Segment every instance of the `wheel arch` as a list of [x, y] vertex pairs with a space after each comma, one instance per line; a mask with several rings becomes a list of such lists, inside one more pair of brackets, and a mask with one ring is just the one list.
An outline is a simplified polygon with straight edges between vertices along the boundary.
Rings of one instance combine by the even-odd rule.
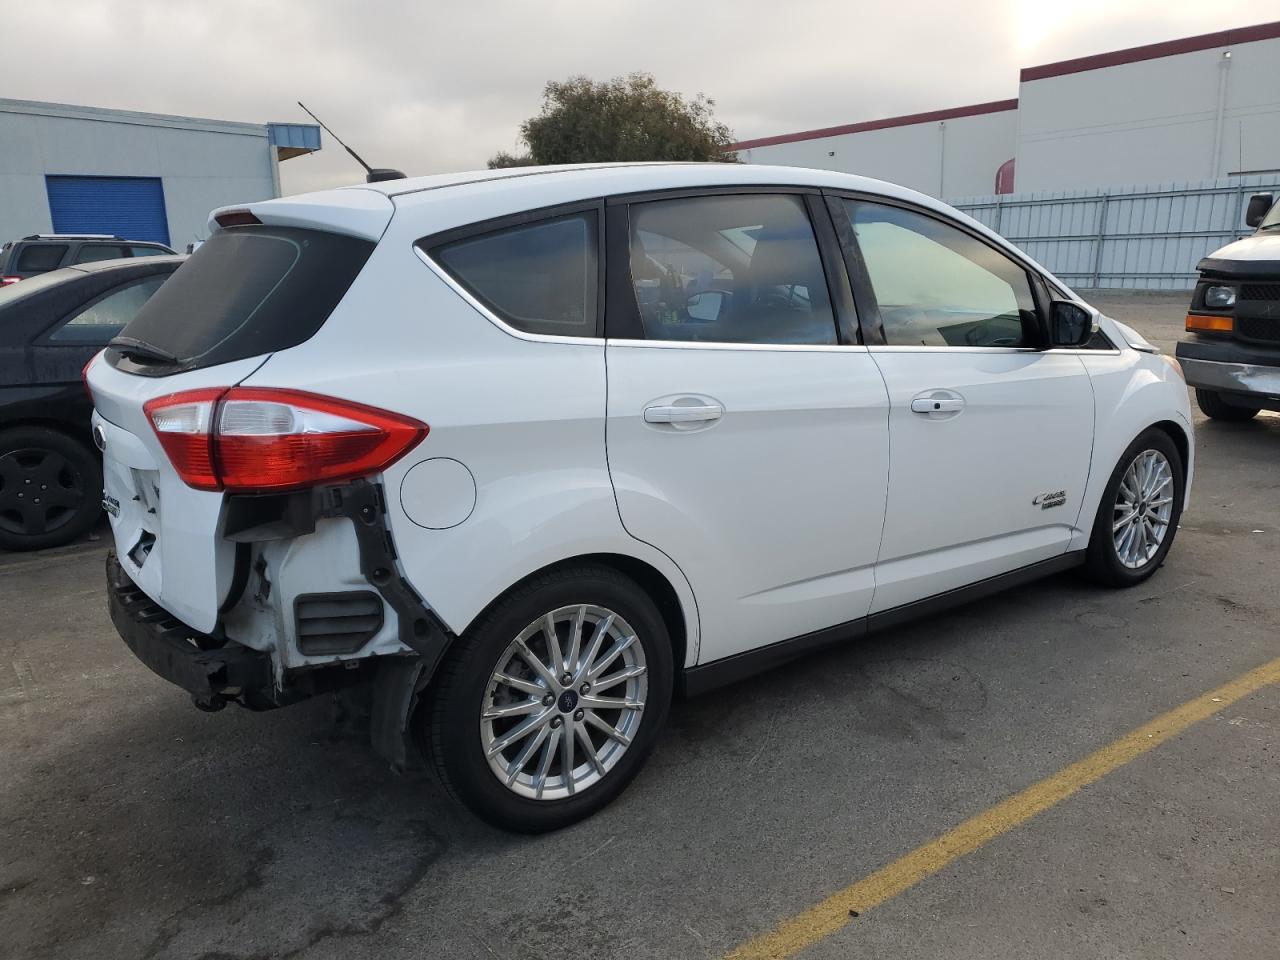
[[557, 560], [528, 573], [502, 591], [464, 627], [463, 633], [491, 607], [514, 590], [531, 580], [557, 570], [583, 564], [593, 564], [610, 568], [636, 582], [655, 603], [667, 629], [673, 650], [673, 661], [678, 675], [687, 665], [691, 639], [696, 650], [697, 634], [691, 635], [691, 628], [696, 631], [697, 617], [696, 609], [687, 609], [676, 587], [669, 577], [652, 564], [632, 555], [608, 552], [598, 552], [574, 555]]
[[1189, 474], [1191, 450], [1189, 435], [1181, 425], [1171, 420], [1163, 420], [1152, 424], [1151, 428], [1157, 429], [1167, 434], [1174, 443], [1182, 462], [1184, 473]]
[[0, 421], [0, 434], [11, 430], [30, 429], [43, 429], [58, 433], [88, 450], [96, 456], [100, 456], [93, 444], [88, 429], [77, 429], [65, 420], [56, 418], [24, 417], [19, 419]]
[[1122, 454], [1135, 439], [1147, 430], [1157, 429], [1169, 436], [1182, 457], [1185, 483], [1184, 508], [1188, 501], [1195, 455], [1190, 401], [1186, 384], [1173, 367], [1160, 357], [1135, 351], [1125, 351], [1117, 356], [1103, 355], [1081, 357], [1094, 387], [1094, 443], [1088, 477], [1069, 550], [1086, 549], [1105, 488]]
[[1182, 461], [1184, 486], [1183, 509], [1189, 504], [1194, 447], [1191, 434], [1187, 426], [1169, 418], [1150, 420], [1132, 432], [1116, 450], [1108, 450], [1105, 457], [1091, 472], [1088, 491], [1077, 523], [1078, 529], [1068, 549], [1086, 549], [1090, 542], [1093, 525], [1106, 485], [1122, 454], [1134, 440], [1151, 430], [1156, 430], [1167, 435], [1177, 450]]

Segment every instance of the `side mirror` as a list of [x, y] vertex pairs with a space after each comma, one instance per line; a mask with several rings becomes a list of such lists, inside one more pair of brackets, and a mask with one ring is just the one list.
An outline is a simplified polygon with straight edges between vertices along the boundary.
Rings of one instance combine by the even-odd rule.
[[1056, 300], [1051, 303], [1050, 314], [1050, 347], [1082, 347], [1089, 341], [1097, 329], [1093, 314], [1081, 305], [1072, 301]]
[[688, 297], [686, 304], [686, 312], [691, 321], [708, 323], [718, 321], [726, 300], [726, 295], [720, 290], [709, 290], [695, 293]]
[[1246, 225], [1252, 228], [1259, 226], [1274, 203], [1274, 198], [1271, 193], [1265, 194], [1256, 194], [1251, 197], [1248, 204], [1245, 216]]

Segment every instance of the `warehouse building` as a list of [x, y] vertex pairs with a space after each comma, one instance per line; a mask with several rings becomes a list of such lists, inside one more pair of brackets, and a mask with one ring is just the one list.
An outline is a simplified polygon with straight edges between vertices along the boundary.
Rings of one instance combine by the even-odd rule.
[[208, 212], [219, 206], [280, 196], [278, 162], [320, 149], [320, 127], [304, 124], [252, 124], [48, 103], [0, 99], [0, 242], [40, 233], [96, 233], [166, 243], [178, 250], [206, 235]]
[[896, 182], [941, 198], [1224, 178], [1280, 170], [1280, 22], [1214, 33], [1022, 69], [1016, 99], [748, 140], [733, 146], [743, 162], [808, 166], [857, 173]]

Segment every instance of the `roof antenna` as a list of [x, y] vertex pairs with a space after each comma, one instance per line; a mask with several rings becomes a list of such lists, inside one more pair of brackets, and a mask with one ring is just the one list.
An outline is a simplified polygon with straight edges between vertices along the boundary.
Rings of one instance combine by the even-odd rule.
[[399, 170], [388, 168], [372, 168], [351, 148], [346, 144], [311, 111], [301, 102], [301, 101], [297, 101], [298, 105], [322, 127], [336, 141], [367, 171], [366, 182], [370, 183], [401, 179], [405, 179], [405, 174]]

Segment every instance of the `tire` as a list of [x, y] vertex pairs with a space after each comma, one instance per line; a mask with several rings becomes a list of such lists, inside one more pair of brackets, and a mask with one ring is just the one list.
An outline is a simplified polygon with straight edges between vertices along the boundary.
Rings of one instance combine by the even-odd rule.
[[[1185, 487], [1185, 467], [1177, 447], [1169, 435], [1160, 429], [1152, 428], [1144, 432], [1129, 445], [1114, 469], [1102, 496], [1086, 553], [1085, 574], [1095, 582], [1112, 587], [1134, 586], [1146, 580], [1162, 565], [1175, 538], [1183, 504]], [[1135, 518], [1124, 527], [1117, 528], [1117, 516]], [[1161, 462], [1167, 470], [1168, 480], [1161, 480], [1157, 471]]]
[[[653, 601], [637, 584], [609, 567], [582, 564], [536, 576], [498, 599], [450, 649], [419, 717], [423, 742], [441, 781], [456, 799], [487, 823], [514, 832], [539, 833], [558, 829], [588, 817], [615, 799], [636, 775], [653, 748], [670, 708], [673, 684], [672, 646], [665, 624]], [[598, 698], [642, 704], [640, 708], [605, 709]], [[546, 622], [551, 615], [560, 659], [549, 648]], [[579, 657], [572, 657], [572, 638], [576, 624], [581, 623]], [[572, 744], [570, 776], [566, 777], [565, 740]], [[625, 647], [611, 662], [607, 655], [618, 646]], [[498, 679], [499, 670], [517, 685]], [[559, 662], [559, 677], [549, 668]]]
[[36, 550], [68, 543], [86, 534], [101, 512], [102, 471], [96, 455], [88, 446], [59, 431], [43, 427], [29, 426], [0, 430], [0, 548], [16, 551]]
[[1235, 405], [1225, 401], [1220, 393], [1196, 388], [1195, 393], [1198, 405], [1208, 418], [1230, 422], [1244, 422], [1252, 419], [1259, 413], [1259, 408]]

